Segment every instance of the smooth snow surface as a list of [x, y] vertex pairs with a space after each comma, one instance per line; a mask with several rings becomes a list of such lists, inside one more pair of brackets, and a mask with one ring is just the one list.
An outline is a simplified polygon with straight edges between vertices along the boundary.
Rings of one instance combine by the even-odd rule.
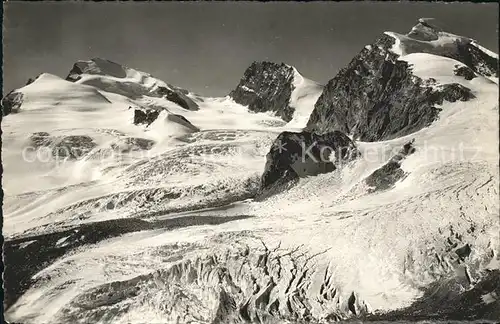
[[[28, 289], [6, 313], [7, 320], [24, 323], [95, 322], [169, 322], [195, 315], [207, 322], [215, 312], [215, 274], [202, 275], [216, 265], [201, 266], [203, 258], [217, 255], [216, 262], [223, 262], [243, 289], [254, 268], [239, 264], [224, 253], [244, 244], [259, 252], [264, 245], [284, 252], [299, 248], [312, 258], [304, 283], [295, 286], [294, 263], [283, 263], [282, 277], [270, 298], [279, 300], [281, 305], [294, 298], [282, 285], [289, 284], [309, 298], [311, 316], [323, 318], [335, 309], [341, 318], [352, 316], [350, 308], [385, 311], [410, 305], [427, 285], [468, 266], [474, 279], [499, 256], [498, 147], [498, 86], [481, 76], [469, 81], [453, 75], [452, 67], [460, 62], [430, 54], [416, 53], [400, 57], [411, 64], [415, 75], [425, 79], [433, 77], [440, 84], [457, 82], [471, 89], [477, 98], [466, 102], [444, 103], [439, 119], [430, 126], [406, 137], [383, 142], [357, 143], [363, 157], [334, 172], [302, 179], [288, 191], [261, 202], [250, 200], [258, 185], [270, 145], [280, 131], [302, 128], [322, 87], [296, 74], [291, 102], [297, 111], [289, 125], [267, 113], [252, 113], [229, 98], [204, 98], [198, 101], [199, 111], [188, 111], [165, 99], [143, 96], [136, 99], [94, 88], [95, 76], [85, 76], [75, 84], [50, 75], [44, 75], [20, 90], [26, 98], [19, 113], [3, 118], [4, 208], [4, 235], [8, 238], [55, 231], [97, 221], [139, 217], [149, 221], [168, 220], [194, 215], [206, 217], [248, 215], [252, 217], [215, 225], [200, 225], [168, 230], [164, 229], [144, 230], [82, 246], [63, 256], [34, 276], [38, 283]], [[33, 132], [47, 132], [52, 136], [89, 135], [97, 145], [81, 161], [24, 161], [22, 155]], [[363, 180], [383, 165], [411, 139], [415, 139], [416, 152], [405, 159], [401, 167], [408, 175], [389, 190], [371, 192]], [[114, 82], [118, 77], [150, 89], [160, 84], [129, 69], [123, 75], [113, 67], [102, 68], [110, 74], [98, 77], [99, 82]], [[93, 289], [118, 281], [137, 288], [137, 295], [119, 291], [120, 297], [100, 304]], [[162, 109], [158, 119], [149, 126], [132, 124], [134, 107]], [[114, 152], [112, 147], [130, 137], [155, 141], [153, 148]], [[450, 240], [458, 245], [469, 244], [473, 250], [465, 264], [456, 264], [447, 248]], [[170, 114], [183, 115], [200, 132], [167, 119]], [[325, 287], [335, 292], [333, 299], [323, 300]], [[100, 152], [111, 153], [105, 158], [90, 158]], [[254, 274], [261, 290], [268, 285]], [[64, 236], [56, 244], [63, 246], [70, 240]], [[356, 297], [355, 306], [349, 306], [350, 295]]]
[[290, 102], [290, 106], [295, 109], [292, 119], [287, 126], [291, 128], [295, 128], [300, 129], [305, 127], [316, 102], [323, 91], [323, 86], [314, 81], [308, 79], [304, 77], [293, 67], [294, 73], [293, 85], [294, 89], [291, 95]]

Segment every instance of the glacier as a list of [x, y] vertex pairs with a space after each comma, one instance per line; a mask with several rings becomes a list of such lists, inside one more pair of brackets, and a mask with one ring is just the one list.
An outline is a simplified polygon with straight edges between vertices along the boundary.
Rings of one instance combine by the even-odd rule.
[[[474, 98], [439, 103], [437, 119], [413, 132], [396, 137], [365, 141], [350, 135], [362, 156], [329, 173], [300, 178], [293, 186], [263, 200], [255, 200], [269, 149], [280, 132], [306, 129], [314, 112], [326, 88], [302, 76], [293, 66], [285, 86], [291, 89], [287, 104], [294, 112], [285, 120], [274, 110], [254, 112], [231, 96], [210, 98], [174, 87], [145, 73], [102, 59], [85, 61], [65, 79], [46, 73], [16, 91], [17, 110], [2, 118], [2, 149], [4, 204], [6, 319], [11, 322], [34, 323], [257, 323], [329, 322], [347, 320], [483, 319], [491, 320], [500, 315], [500, 270], [498, 82], [485, 66], [474, 70], [474, 78], [469, 80], [453, 72], [466, 64], [441, 52], [456, 43], [458, 36], [438, 31], [422, 19], [409, 35], [386, 34], [397, 40], [391, 51], [410, 67], [412, 77], [431, 81], [431, 87], [438, 89], [456, 83], [470, 90]], [[401, 177], [387, 188], [373, 188], [367, 178], [385, 166], [410, 141], [415, 150], [400, 161]], [[75, 159], [53, 153], [53, 148], [70, 136], [81, 147], [88, 136], [94, 145]], [[158, 117], [149, 125], [134, 125], [134, 109], [158, 110]], [[161, 86], [189, 101], [190, 110], [158, 92]], [[33, 136], [43, 132], [42, 150], [34, 147]], [[173, 115], [182, 116], [197, 129], [181, 124]], [[241, 91], [260, 92], [241, 83]], [[419, 40], [411, 39], [419, 30], [426, 32]], [[493, 56], [473, 41], [472, 45], [487, 55]], [[371, 46], [364, 51], [379, 50]]]

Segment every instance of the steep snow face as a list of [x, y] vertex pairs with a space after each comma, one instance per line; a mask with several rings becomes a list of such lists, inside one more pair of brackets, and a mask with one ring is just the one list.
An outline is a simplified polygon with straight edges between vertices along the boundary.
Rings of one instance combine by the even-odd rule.
[[447, 84], [459, 84], [472, 90], [472, 93], [475, 93], [475, 89], [481, 89], [494, 87], [493, 83], [488, 78], [475, 76], [469, 80], [465, 77], [457, 76], [456, 71], [461, 68], [466, 68], [466, 65], [453, 59], [437, 55], [425, 53], [413, 53], [401, 57], [398, 59], [408, 63], [413, 75], [424, 80], [433, 80], [432, 87], [438, 87]]
[[77, 109], [85, 109], [83, 103], [90, 105], [88, 106], [107, 104], [111, 103], [106, 97], [99, 92], [96, 88], [83, 85], [76, 85], [66, 81], [54, 75], [44, 73], [38, 77], [36, 81], [24, 87], [22, 91], [23, 95], [22, 109], [27, 110], [44, 109], [44, 108], [56, 106], [63, 103], [67, 106], [71, 106]]
[[482, 46], [474, 41], [473, 41], [470, 43], [485, 53], [493, 58], [498, 59], [498, 54]]
[[304, 77], [298, 72], [296, 68], [293, 68], [294, 73], [293, 78], [293, 89], [290, 98], [289, 104], [294, 110], [292, 120], [289, 121], [287, 126], [291, 128], [296, 128], [299, 130], [306, 126], [307, 122], [316, 102], [323, 91], [323, 86], [316, 82]]

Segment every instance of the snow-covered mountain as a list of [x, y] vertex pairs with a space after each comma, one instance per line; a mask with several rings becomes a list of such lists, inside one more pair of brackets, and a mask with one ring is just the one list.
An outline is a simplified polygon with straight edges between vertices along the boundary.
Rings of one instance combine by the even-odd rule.
[[89, 61], [80, 61], [75, 63], [66, 80], [81, 84], [91, 85], [97, 88], [108, 92], [120, 94], [132, 99], [139, 98], [142, 96], [159, 97], [163, 97], [171, 101], [188, 110], [198, 110], [198, 105], [191, 99], [188, 91], [168, 84], [146, 73], [122, 66], [114, 62], [98, 58], [95, 58]]
[[475, 97], [474, 84], [479, 82], [488, 83], [477, 75], [491, 79], [491, 88], [498, 84], [498, 58], [468, 38], [444, 32], [430, 24], [429, 19], [420, 19], [418, 24], [406, 35], [391, 32], [387, 32], [370, 45], [365, 46], [359, 54], [327, 84], [312, 113], [308, 123], [308, 128], [318, 132], [340, 130], [364, 141], [373, 141], [398, 137], [413, 133], [429, 125], [439, 117], [443, 101], [469, 101]]
[[[352, 318], [367, 320], [466, 319], [494, 319], [500, 317], [500, 259], [498, 119], [498, 57], [468, 38], [444, 32], [428, 19], [421, 19], [407, 36], [388, 32], [366, 47], [324, 87], [301, 76], [296, 69], [284, 64], [256, 62], [246, 71], [237, 88], [224, 98], [202, 97], [163, 82], [146, 73], [101, 59], [77, 62], [66, 79], [44, 73], [24, 87], [15, 90], [3, 99], [2, 147], [4, 206], [6, 317], [8, 321], [28, 323], [108, 322], [119, 323], [162, 323], [327, 322]], [[311, 152], [306, 161], [301, 145]]]

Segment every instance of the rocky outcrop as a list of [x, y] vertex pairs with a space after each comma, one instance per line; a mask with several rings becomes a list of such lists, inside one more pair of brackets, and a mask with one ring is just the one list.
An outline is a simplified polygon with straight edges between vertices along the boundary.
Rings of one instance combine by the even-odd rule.
[[186, 92], [181, 89], [177, 91], [173, 89], [169, 89], [165, 87], [159, 87], [154, 93], [161, 97], [165, 97], [168, 100], [177, 104], [183, 108], [189, 110], [194, 111], [199, 109], [199, 107], [191, 98], [187, 97]]
[[371, 174], [365, 179], [365, 183], [370, 187], [369, 192], [384, 190], [391, 188], [395, 183], [405, 177], [405, 172], [401, 168], [401, 164], [404, 158], [411, 154], [415, 153], [414, 142], [413, 140], [404, 145], [400, 152], [393, 157], [384, 165], [380, 168], [375, 171]]
[[[134, 119], [133, 123], [136, 125], [144, 124], [148, 126], [158, 119], [160, 115], [160, 111], [152, 109], [134, 109]], [[194, 132], [198, 132], [200, 129], [192, 124], [192, 123], [183, 116], [178, 114], [174, 114], [168, 113], [165, 120], [181, 125], [190, 131]]]
[[34, 82], [36, 79], [32, 78], [29, 78], [26, 83], [25, 85], [28, 85]]
[[467, 80], [471, 80], [475, 78], [476, 76], [474, 72], [470, 67], [466, 66], [462, 66], [456, 65], [455, 67], [454, 74], [457, 76], [461, 76], [465, 78]]
[[154, 110], [146, 109], [145, 110], [135, 109], [134, 112], [134, 118], [133, 122], [135, 125], [144, 124], [149, 125], [153, 122], [158, 118], [160, 112], [158, 110]]
[[[82, 158], [95, 148], [97, 145], [91, 137], [86, 135], [51, 136], [48, 132], [35, 132], [29, 138], [28, 145], [35, 149], [44, 148], [48, 148], [47, 154], [48, 153], [55, 158], [67, 158], [71, 160], [76, 160]], [[45, 154], [42, 150], [39, 154]]]
[[269, 111], [274, 112], [284, 120], [289, 122], [292, 118], [294, 110], [289, 104], [293, 88], [294, 68], [283, 63], [279, 64], [270, 62], [254, 62], [245, 72], [238, 86], [228, 95], [236, 102], [242, 105], [248, 106], [249, 110], [256, 112], [264, 112]]
[[72, 135], [70, 136], [65, 136], [61, 138], [58, 138], [52, 150], [53, 156], [58, 157], [73, 159], [78, 159], [82, 157], [88, 153], [98, 145], [92, 140], [92, 138], [86, 135]]
[[26, 83], [25, 85], [29, 85], [38, 79], [42, 74], [41, 74], [37, 75], [37, 76], [33, 78], [29, 78]]
[[457, 46], [458, 50], [458, 54], [448, 56], [465, 64], [469, 67], [475, 72], [482, 75], [489, 77], [499, 77], [499, 63], [498, 58], [493, 57], [487, 54], [478, 47], [475, 43], [471, 42], [465, 43], [458, 43]]
[[152, 148], [155, 143], [155, 141], [149, 139], [133, 137], [124, 137], [126, 138], [121, 138], [116, 142], [110, 145], [112, 149], [120, 153], [126, 153], [135, 151], [148, 150]]
[[75, 82], [80, 80], [82, 74], [101, 75], [108, 75], [117, 78], [124, 78], [127, 76], [125, 68], [121, 65], [117, 63], [107, 60], [99, 58], [94, 58], [89, 61], [79, 61], [75, 63], [66, 78], [67, 81]]
[[359, 152], [352, 141], [345, 135], [338, 131], [331, 132], [320, 135], [304, 131], [300, 133], [286, 132], [281, 133], [273, 143], [267, 156], [267, 161], [261, 181], [261, 187], [258, 195], [258, 199], [262, 199], [270, 195], [279, 191], [300, 177], [312, 176], [333, 171], [342, 164], [350, 161], [359, 155]]
[[24, 95], [20, 92], [12, 91], [4, 97], [1, 101], [2, 112], [2, 116], [6, 116], [12, 113], [18, 113], [23, 102], [23, 99]]
[[47, 146], [51, 145], [50, 144], [53, 140], [49, 133], [45, 132], [36, 132], [31, 135], [29, 139], [30, 145], [36, 148]]
[[375, 141], [395, 138], [415, 132], [427, 126], [436, 119], [440, 110], [436, 105], [442, 104], [444, 100], [453, 101], [460, 100], [464, 101], [475, 97], [470, 90], [458, 84], [437, 85], [435, 80], [423, 80], [413, 75], [411, 68], [407, 62], [398, 60], [399, 56], [391, 51], [396, 39], [388, 35], [383, 35], [372, 44], [367, 46], [350, 62], [348, 66], [340, 71], [335, 78], [329, 81], [317, 102], [308, 122], [306, 130], [324, 133], [338, 130], [363, 141]]
[[451, 102], [462, 101], [467, 101], [475, 98], [475, 96], [470, 89], [463, 86], [457, 83], [451, 83], [453, 84], [448, 84], [433, 86], [439, 90], [434, 92], [430, 95], [431, 100], [435, 100], [435, 105], [441, 105], [445, 101]]

